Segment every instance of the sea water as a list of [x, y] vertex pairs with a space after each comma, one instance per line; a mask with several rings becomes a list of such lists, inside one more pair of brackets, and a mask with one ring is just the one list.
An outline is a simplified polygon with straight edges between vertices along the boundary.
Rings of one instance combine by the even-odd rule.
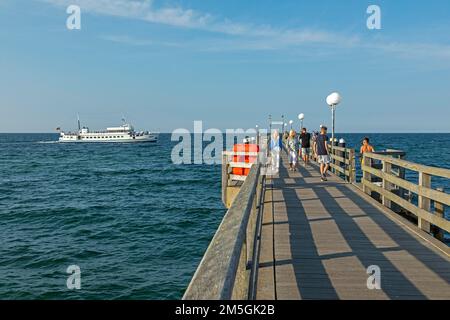
[[[170, 142], [170, 134], [161, 134], [158, 144], [64, 144], [56, 142], [58, 136], [54, 134], [0, 134], [0, 299], [180, 299], [226, 211], [221, 201], [221, 165], [174, 165], [171, 161], [171, 151], [176, 142]], [[407, 151], [407, 160], [450, 169], [450, 134], [338, 134], [352, 147], [359, 147], [361, 138], [368, 135], [377, 150], [389, 148]], [[81, 290], [69, 290], [66, 285], [68, 275], [65, 270], [72, 265], [80, 266], [81, 273]], [[433, 179], [433, 187], [443, 187], [449, 190], [448, 179]], [[418, 178], [409, 172], [407, 178], [413, 181]]]

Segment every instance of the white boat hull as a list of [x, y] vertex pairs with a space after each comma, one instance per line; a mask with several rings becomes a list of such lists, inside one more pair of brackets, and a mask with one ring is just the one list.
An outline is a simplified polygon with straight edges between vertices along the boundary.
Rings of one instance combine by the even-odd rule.
[[156, 143], [158, 140], [158, 134], [150, 134], [148, 135], [139, 136], [131, 137], [125, 137], [117, 138], [109, 137], [95, 138], [79, 136], [69, 135], [60, 136], [59, 142], [66, 143], [141, 143], [145, 142]]
[[92, 131], [87, 127], [81, 128], [80, 122], [78, 119], [78, 131], [74, 132], [66, 132], [62, 131], [58, 128], [60, 132], [59, 142], [68, 143], [125, 143], [148, 142], [157, 142], [159, 134], [148, 131], [135, 131], [133, 126], [124, 122], [121, 126], [111, 127], [106, 128], [104, 131]]

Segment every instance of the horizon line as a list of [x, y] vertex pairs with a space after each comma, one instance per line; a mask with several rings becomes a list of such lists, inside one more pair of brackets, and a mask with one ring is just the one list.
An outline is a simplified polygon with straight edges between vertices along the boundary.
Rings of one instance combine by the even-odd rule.
[[[450, 131], [419, 131], [387, 132], [376, 132], [360, 131], [358, 132], [335, 132], [335, 134], [418, 134], [416, 133], [425, 134], [450, 134]], [[0, 134], [58, 134], [58, 132], [25, 132], [13, 131], [9, 131], [7, 132], [0, 132]], [[158, 132], [156, 133], [163, 134], [171, 134], [174, 132]], [[328, 134], [331, 134], [331, 131], [329, 131]], [[191, 132], [191, 134], [196, 134], [193, 132]], [[227, 134], [224, 131], [223, 134]], [[245, 132], [242, 134], [246, 134]]]

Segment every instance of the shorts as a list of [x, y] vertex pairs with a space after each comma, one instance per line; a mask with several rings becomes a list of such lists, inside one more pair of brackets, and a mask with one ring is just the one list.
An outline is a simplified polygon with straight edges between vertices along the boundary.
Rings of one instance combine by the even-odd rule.
[[330, 161], [330, 156], [328, 155], [318, 155], [318, 163], [328, 164], [332, 161]]
[[296, 164], [297, 160], [297, 155], [295, 151], [290, 151], [289, 154], [289, 163], [292, 164]]
[[310, 151], [310, 148], [303, 148], [301, 149], [302, 155], [309, 155]]

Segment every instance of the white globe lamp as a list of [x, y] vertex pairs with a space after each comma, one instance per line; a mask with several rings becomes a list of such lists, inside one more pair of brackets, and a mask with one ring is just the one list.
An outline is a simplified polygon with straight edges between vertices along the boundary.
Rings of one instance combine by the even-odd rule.
[[332, 115], [332, 137], [331, 142], [332, 142], [331, 146], [332, 150], [332, 155], [333, 153], [334, 139], [335, 131], [335, 114], [336, 106], [340, 103], [342, 99], [339, 93], [338, 92], [334, 92], [327, 96], [326, 100], [327, 104], [331, 107]]
[[335, 106], [339, 104], [340, 103], [342, 98], [341, 97], [339, 93], [335, 92], [332, 92], [326, 99], [326, 101], [329, 106]]
[[306, 116], [302, 113], [301, 112], [298, 116], [298, 118], [301, 122], [301, 131], [303, 128], [303, 121], [305, 117]]

